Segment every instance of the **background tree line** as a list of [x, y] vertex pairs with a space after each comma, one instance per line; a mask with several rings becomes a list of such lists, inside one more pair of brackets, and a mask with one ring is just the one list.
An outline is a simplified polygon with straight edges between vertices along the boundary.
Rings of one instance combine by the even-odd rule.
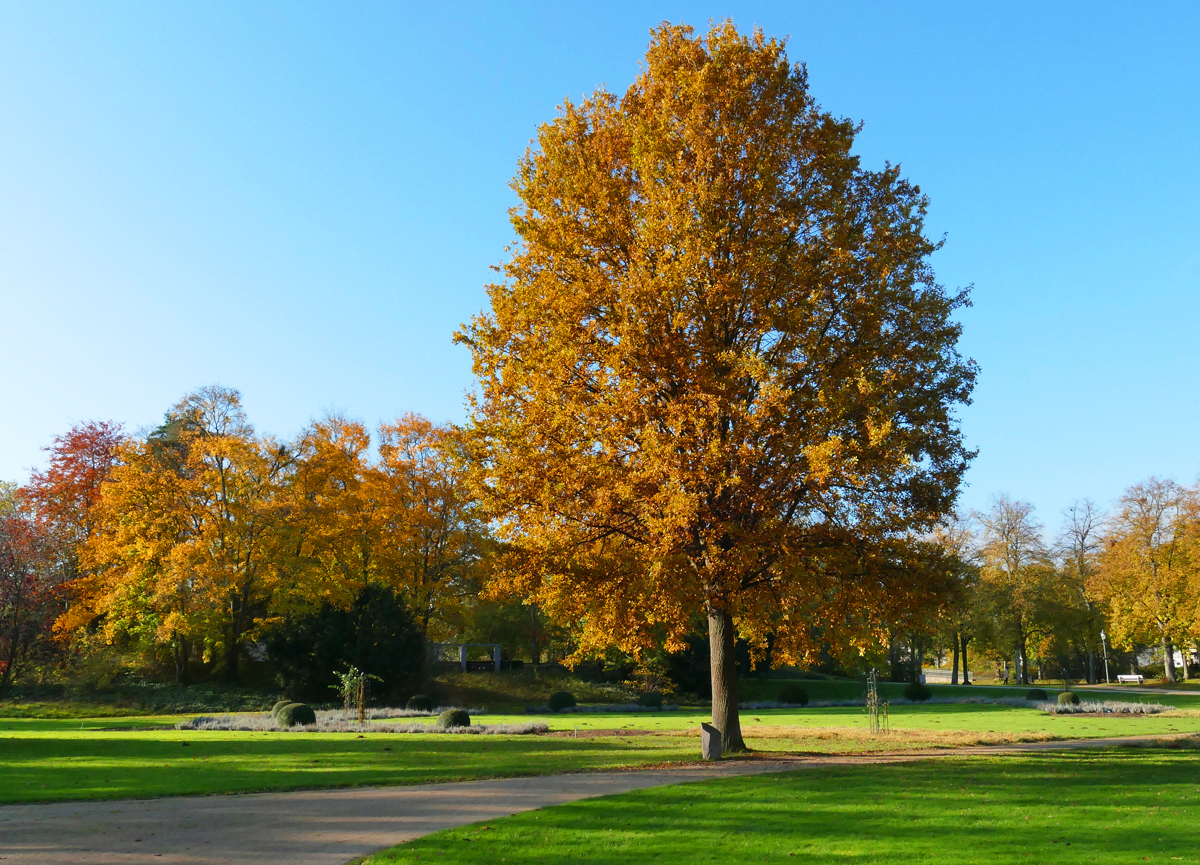
[[[0, 690], [34, 670], [62, 677], [96, 675], [96, 667], [178, 679], [237, 678], [248, 660], [265, 660], [295, 693], [326, 694], [337, 670], [349, 662], [383, 677], [385, 690], [415, 685], [428, 641], [498, 641], [509, 655], [536, 660], [578, 652], [579, 624], [514, 597], [488, 597], [489, 569], [504, 558], [464, 480], [467, 458], [460, 431], [410, 414], [371, 433], [359, 422], [332, 415], [314, 422], [291, 441], [256, 434], [234, 390], [209, 386], [179, 400], [157, 428], [133, 437], [111, 422], [79, 425], [54, 441], [46, 469], [34, 472], [26, 485], [0, 488]], [[965, 681], [968, 663], [1022, 683], [1041, 678], [1104, 679], [1102, 631], [1106, 632], [1111, 672], [1130, 670], [1150, 649], [1158, 675], [1188, 677], [1187, 663], [1177, 669], [1175, 652], [1191, 657], [1200, 642], [1200, 490], [1153, 478], [1129, 488], [1107, 516], [1088, 500], [1069, 508], [1055, 541], [1049, 542], [1030, 504], [999, 496], [988, 511], [945, 522], [934, 536], [951, 590], [923, 629], [913, 617], [893, 621], [887, 642], [843, 655], [825, 649], [814, 666], [826, 672], [852, 674], [869, 665], [883, 665], [895, 679], [913, 678], [924, 661], [950, 662], [955, 682]], [[673, 652], [649, 650], [636, 665], [622, 653], [591, 646], [591, 656], [633, 669], [649, 689], [680, 687], [705, 694], [708, 647], [701, 621], [684, 648]], [[744, 675], [751, 669], [751, 646], [739, 640], [738, 665]], [[773, 662], [773, 640], [757, 648], [759, 665]]]
[[[1139, 658], [1152, 660], [1142, 672], [1172, 679], [1188, 677], [1200, 646], [1200, 490], [1155, 478], [1127, 488], [1110, 514], [1103, 513], [1088, 499], [1069, 507], [1057, 536], [1049, 542], [1031, 504], [1001, 495], [988, 510], [949, 522], [939, 533], [939, 539], [956, 564], [957, 599], [943, 610], [940, 622], [923, 632], [898, 635], [891, 660], [902, 667], [927, 650], [951, 662], [953, 682], [961, 681], [969, 659], [982, 660], [1002, 678], [1025, 684], [1036, 678], [1104, 681], [1104, 657], [1107, 650], [1111, 675], [1139, 671]], [[1185, 663], [1176, 665], [1177, 652]]]

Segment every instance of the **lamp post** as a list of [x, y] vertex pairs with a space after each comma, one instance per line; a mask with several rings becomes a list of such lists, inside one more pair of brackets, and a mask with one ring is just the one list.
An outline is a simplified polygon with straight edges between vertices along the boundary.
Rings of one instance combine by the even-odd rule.
[[1105, 670], [1106, 684], [1110, 684], [1106, 644], [1106, 632], [1102, 629], [1100, 633], [1102, 644], [1104, 658]]

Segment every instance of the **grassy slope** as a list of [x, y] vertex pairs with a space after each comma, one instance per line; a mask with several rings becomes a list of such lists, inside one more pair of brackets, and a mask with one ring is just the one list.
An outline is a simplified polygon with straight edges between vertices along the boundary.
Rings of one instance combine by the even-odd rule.
[[777, 861], [825, 862], [1086, 863], [1126, 863], [1143, 859], [1199, 862], [1193, 831], [1200, 814], [1200, 787], [1195, 752], [1113, 750], [1101, 752], [927, 761], [912, 764], [845, 767], [664, 787], [563, 805], [474, 826], [440, 832], [369, 857], [370, 865], [435, 860], [440, 863], [621, 863], [640, 860], [662, 863]]

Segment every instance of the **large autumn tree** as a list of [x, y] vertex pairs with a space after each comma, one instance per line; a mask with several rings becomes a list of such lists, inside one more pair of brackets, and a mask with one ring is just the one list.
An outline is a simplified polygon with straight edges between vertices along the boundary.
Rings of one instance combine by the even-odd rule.
[[580, 653], [614, 643], [634, 652], [652, 644], [678, 648], [699, 619], [708, 621], [715, 721], [727, 750], [742, 750], [733, 646], [739, 632], [759, 653], [772, 633], [774, 660], [810, 660], [820, 645], [869, 647], [892, 624], [934, 601], [942, 587], [935, 548], [911, 541], [951, 508], [968, 459], [953, 411], [968, 400], [976, 369], [955, 350], [961, 327], [951, 318], [968, 296], [938, 286], [927, 259], [938, 246], [923, 234], [927, 200], [894, 166], [868, 171], [851, 152], [857, 126], [823, 111], [809, 93], [805, 68], [787, 60], [784, 43], [723, 24], [698, 37], [689, 27], [664, 25], [654, 31], [641, 73], [622, 97], [600, 90], [541, 127], [512, 184], [520, 202], [510, 213], [517, 237], [499, 283], [489, 287], [492, 311], [479, 315], [456, 337], [471, 347], [479, 387], [470, 404], [477, 491], [511, 551], [497, 582], [560, 617], [577, 622]]

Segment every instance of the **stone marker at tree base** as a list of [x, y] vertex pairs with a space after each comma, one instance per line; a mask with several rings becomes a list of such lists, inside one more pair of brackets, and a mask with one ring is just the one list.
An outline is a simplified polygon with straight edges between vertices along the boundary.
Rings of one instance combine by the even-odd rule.
[[709, 724], [701, 722], [701, 736], [702, 758], [706, 760], [720, 760], [722, 756], [722, 740], [721, 731]]

